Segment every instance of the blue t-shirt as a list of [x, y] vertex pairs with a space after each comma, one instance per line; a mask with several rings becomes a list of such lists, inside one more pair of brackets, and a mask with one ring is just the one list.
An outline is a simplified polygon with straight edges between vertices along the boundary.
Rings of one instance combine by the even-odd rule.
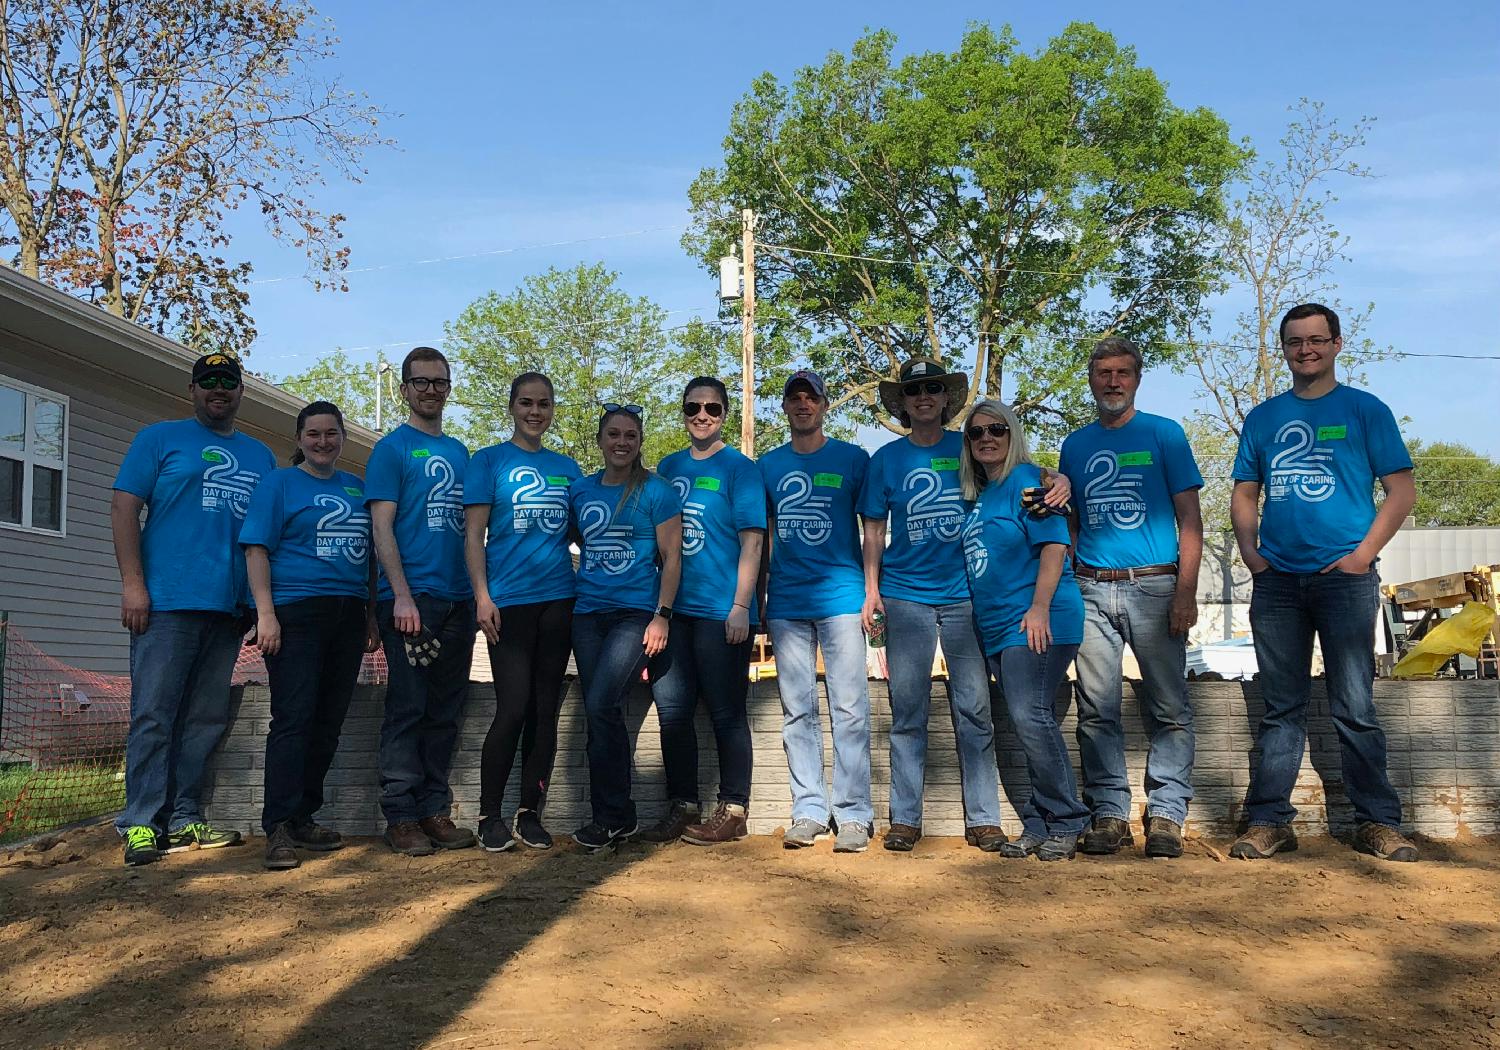
[[[986, 654], [994, 654], [1006, 648], [1026, 644], [1026, 635], [1021, 629], [1022, 620], [1033, 601], [1042, 547], [1051, 542], [1067, 546], [1071, 539], [1064, 519], [1054, 514], [1037, 520], [1020, 509], [1021, 490], [1041, 485], [1041, 472], [1036, 466], [1021, 463], [1001, 482], [986, 485], [964, 526], [963, 541], [967, 572], [977, 624]], [[1066, 561], [1050, 605], [1050, 627], [1054, 644], [1079, 644], [1082, 640], [1084, 612], [1080, 590], [1071, 568]]]
[[582, 539], [579, 568], [577, 572], [575, 613], [586, 613], [618, 609], [636, 609], [654, 612], [659, 607], [659, 575], [656, 527], [682, 512], [675, 488], [653, 474], [621, 505], [626, 485], [604, 485], [601, 472], [575, 482], [568, 491], [574, 521]]
[[1273, 567], [1289, 573], [1316, 573], [1354, 550], [1363, 540], [1376, 514], [1373, 496], [1375, 479], [1413, 467], [1391, 409], [1367, 392], [1340, 385], [1318, 399], [1303, 399], [1287, 390], [1251, 410], [1243, 425], [1233, 473], [1234, 480], [1260, 482], [1265, 496], [1259, 532], [1259, 552]]
[[1079, 562], [1096, 568], [1123, 569], [1177, 563], [1178, 539], [1173, 496], [1184, 491], [1202, 487], [1203, 481], [1182, 426], [1171, 419], [1138, 411], [1124, 426], [1110, 429], [1095, 421], [1068, 436], [1061, 447], [1059, 471], [1074, 484], [1079, 517], [1077, 552]]
[[[397, 503], [393, 532], [410, 592], [452, 601], [467, 600], [473, 596], [464, 561], [463, 480], [469, 456], [463, 443], [449, 436], [431, 436], [405, 423], [376, 444], [367, 465], [365, 487], [366, 502], [387, 501]], [[382, 570], [378, 595], [381, 600], [393, 598], [393, 592]]]
[[499, 606], [529, 604], [573, 597], [575, 585], [569, 546], [569, 486], [582, 476], [574, 459], [547, 449], [531, 452], [509, 441], [477, 451], [469, 462], [463, 488], [465, 505], [490, 505], [486, 554], [488, 595]]
[[883, 520], [890, 514], [889, 543], [882, 557], [880, 595], [933, 606], [968, 601], [961, 536], [969, 505], [963, 498], [958, 474], [963, 438], [959, 433], [945, 431], [936, 446], [918, 447], [907, 437], [885, 444], [873, 454], [858, 509], [866, 518]]
[[331, 479], [318, 478], [297, 466], [275, 471], [264, 479], [252, 498], [240, 536], [240, 546], [259, 545], [268, 550], [273, 604], [278, 605], [319, 596], [367, 597], [371, 530], [361, 479], [345, 471], [336, 471]]
[[138, 433], [125, 456], [113, 487], [142, 499], [150, 510], [142, 530], [141, 551], [146, 586], [155, 611], [210, 611], [231, 613], [249, 605], [248, 584], [238, 535], [253, 492], [262, 478], [276, 470], [273, 454], [264, 443], [240, 432], [219, 435], [194, 419], [154, 423]]
[[[694, 459], [689, 448], [666, 456], [658, 466], [659, 475], [673, 484], [682, 502], [683, 526], [683, 559], [681, 584], [673, 604], [675, 611], [694, 617], [719, 620], [727, 619], [735, 600], [740, 552], [740, 529], [765, 529], [767, 524], [765, 487], [755, 463], [733, 448], [724, 447], [705, 459]], [[756, 622], [756, 600], [752, 592], [749, 614], [751, 623]]]
[[858, 613], [863, 609], [864, 593], [860, 532], [856, 515], [859, 495], [868, 470], [869, 456], [862, 448], [837, 439], [828, 439], [818, 451], [808, 454], [797, 453], [789, 442], [761, 456], [759, 465], [774, 515], [775, 529], [770, 565], [767, 619], [815, 619]]

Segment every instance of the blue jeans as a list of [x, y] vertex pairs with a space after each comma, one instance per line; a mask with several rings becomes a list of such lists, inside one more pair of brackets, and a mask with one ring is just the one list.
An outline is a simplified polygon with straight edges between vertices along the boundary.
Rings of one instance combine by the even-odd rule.
[[1174, 573], [1106, 583], [1079, 577], [1085, 609], [1084, 637], [1077, 654], [1078, 702], [1077, 735], [1084, 783], [1083, 797], [1094, 817], [1130, 818], [1131, 791], [1126, 767], [1122, 706], [1122, 654], [1128, 644], [1141, 668], [1143, 693], [1142, 716], [1150, 740], [1145, 781], [1148, 814], [1183, 824], [1193, 792], [1191, 782], [1195, 745], [1193, 715], [1185, 679], [1185, 637], [1169, 633], [1169, 615], [1178, 580]]
[[389, 675], [379, 750], [382, 810], [389, 825], [448, 814], [452, 800], [448, 780], [464, 700], [467, 694], [476, 630], [475, 609], [473, 599], [455, 602], [423, 594], [413, 596], [423, 625], [442, 643], [439, 658], [424, 668], [410, 665], [404, 649], [405, 636], [395, 629], [393, 618], [394, 601], [388, 598], [377, 603], [377, 619]]
[[[775, 651], [778, 689], [783, 707], [783, 741], [789, 767], [793, 820], [806, 818], [827, 825], [831, 815], [839, 824], [858, 823], [873, 828], [873, 808], [871, 800], [870, 717], [865, 640], [858, 613], [811, 620], [771, 620], [768, 624]], [[834, 762], [831, 809], [824, 778], [822, 730], [819, 718], [816, 661], [819, 644], [822, 648], [834, 749]]]
[[637, 823], [636, 807], [631, 796], [632, 750], [625, 718], [625, 703], [646, 662], [643, 646], [644, 633], [652, 618], [651, 612], [633, 609], [622, 609], [576, 614], [573, 619], [573, 646], [585, 708], [592, 821], [610, 830], [634, 828]]
[[746, 707], [751, 639], [732, 646], [725, 639], [725, 621], [678, 615], [671, 622], [666, 651], [654, 663], [652, 689], [657, 709], [669, 799], [698, 804], [698, 751], [694, 716], [700, 696], [709, 711], [717, 746], [720, 783], [718, 801], [748, 806], [753, 754]]
[[1011, 646], [989, 656], [989, 665], [1003, 693], [1011, 721], [1026, 756], [1031, 795], [1019, 813], [1026, 832], [1043, 837], [1081, 833], [1089, 823], [1089, 810], [1078, 798], [1072, 764], [1053, 708], [1056, 695], [1079, 646], [1053, 643], [1043, 654], [1036, 654], [1024, 645]]
[[274, 607], [283, 635], [278, 653], [265, 657], [270, 689], [271, 720], [266, 743], [262, 829], [269, 835], [277, 825], [287, 821], [306, 824], [324, 804], [324, 781], [335, 754], [363, 657], [368, 610], [364, 599], [332, 595], [313, 597]]
[[1339, 572], [1299, 575], [1268, 568], [1254, 575], [1250, 618], [1265, 710], [1258, 732], [1259, 762], [1253, 773], [1245, 807], [1250, 825], [1289, 824], [1297, 813], [1289, 799], [1300, 769], [1306, 742], [1306, 712], [1311, 686], [1312, 641], [1315, 631], [1322, 647], [1330, 712], [1340, 742], [1344, 788], [1358, 820], [1400, 827], [1401, 803], [1387, 775], [1386, 738], [1378, 722], [1373, 701], [1373, 643], [1379, 583], [1375, 570], [1359, 576]]
[[924, 783], [934, 652], [939, 638], [948, 669], [948, 693], [960, 767], [966, 827], [999, 826], [998, 776], [987, 668], [974, 623], [970, 601], [934, 606], [883, 596], [887, 625], [887, 653], [892, 721], [890, 736], [890, 822], [922, 827]]
[[230, 682], [244, 632], [239, 615], [196, 611], [151, 611], [146, 632], [130, 637], [131, 719], [127, 743], [125, 770], [126, 805], [115, 821], [121, 833], [133, 826], [150, 826], [159, 831], [174, 831], [203, 819], [199, 794], [205, 764], [227, 726], [230, 702]]

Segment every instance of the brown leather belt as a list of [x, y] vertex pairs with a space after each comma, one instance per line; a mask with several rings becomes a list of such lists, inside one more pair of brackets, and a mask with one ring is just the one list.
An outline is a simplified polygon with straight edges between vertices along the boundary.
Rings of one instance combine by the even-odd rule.
[[1131, 580], [1143, 577], [1176, 574], [1178, 570], [1177, 564], [1162, 564], [1121, 569], [1098, 569], [1079, 562], [1075, 567], [1075, 575], [1098, 582], [1115, 582]]

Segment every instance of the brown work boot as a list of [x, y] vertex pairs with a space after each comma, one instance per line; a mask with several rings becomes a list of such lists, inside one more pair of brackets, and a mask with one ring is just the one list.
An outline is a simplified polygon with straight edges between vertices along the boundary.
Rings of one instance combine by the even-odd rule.
[[1239, 859], [1266, 859], [1278, 852], [1291, 852], [1297, 850], [1297, 839], [1290, 825], [1256, 825], [1251, 827], [1232, 844], [1229, 853], [1231, 857]]
[[697, 845], [710, 845], [744, 839], [748, 835], [746, 807], [731, 803], [719, 802], [708, 820], [688, 826], [681, 835], [682, 842]]
[[1416, 862], [1419, 858], [1417, 848], [1398, 829], [1373, 822], [1363, 822], [1357, 827], [1354, 837], [1354, 845], [1357, 851], [1385, 860], [1400, 862]]
[[691, 803], [680, 800], [673, 800], [663, 818], [643, 831], [640, 836], [643, 841], [656, 844], [662, 844], [677, 841], [688, 827], [698, 822], [701, 818], [701, 813], [696, 802]]
[[419, 822], [420, 830], [431, 840], [432, 844], [440, 848], [452, 850], [473, 847], [476, 843], [476, 838], [470, 829], [457, 827], [447, 814], [439, 814], [425, 818]]
[[1009, 841], [1003, 829], [997, 826], [975, 826], [966, 828], [965, 839], [968, 844], [976, 847], [985, 852], [996, 852]]
[[1182, 856], [1183, 848], [1182, 826], [1169, 818], [1151, 815], [1148, 819], [1148, 831], [1145, 847], [1145, 856], [1157, 858], [1176, 858]]
[[911, 852], [922, 836], [921, 828], [899, 823], [892, 823], [885, 833], [883, 842], [885, 850], [897, 852]]
[[1119, 817], [1107, 816], [1094, 817], [1090, 828], [1082, 837], [1080, 845], [1083, 853], [1090, 855], [1110, 855], [1118, 853], [1123, 847], [1133, 845], [1133, 835], [1129, 822]]
[[404, 821], [388, 826], [384, 836], [384, 842], [395, 852], [409, 856], [428, 856], [435, 852], [432, 841], [416, 821]]

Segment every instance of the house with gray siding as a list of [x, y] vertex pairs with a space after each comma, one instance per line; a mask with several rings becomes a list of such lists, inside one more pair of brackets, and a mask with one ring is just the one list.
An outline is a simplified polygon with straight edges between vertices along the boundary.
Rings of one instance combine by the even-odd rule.
[[[120, 581], [113, 554], [109, 512], [113, 480], [133, 436], [149, 423], [191, 415], [189, 383], [194, 351], [0, 265], [0, 607], [23, 636], [52, 658], [88, 671], [121, 675], [128, 671], [129, 638], [119, 621]], [[296, 414], [306, 402], [270, 384], [247, 376], [239, 428], [267, 443], [284, 464], [291, 453]], [[350, 426], [343, 467], [361, 474], [377, 435]]]

